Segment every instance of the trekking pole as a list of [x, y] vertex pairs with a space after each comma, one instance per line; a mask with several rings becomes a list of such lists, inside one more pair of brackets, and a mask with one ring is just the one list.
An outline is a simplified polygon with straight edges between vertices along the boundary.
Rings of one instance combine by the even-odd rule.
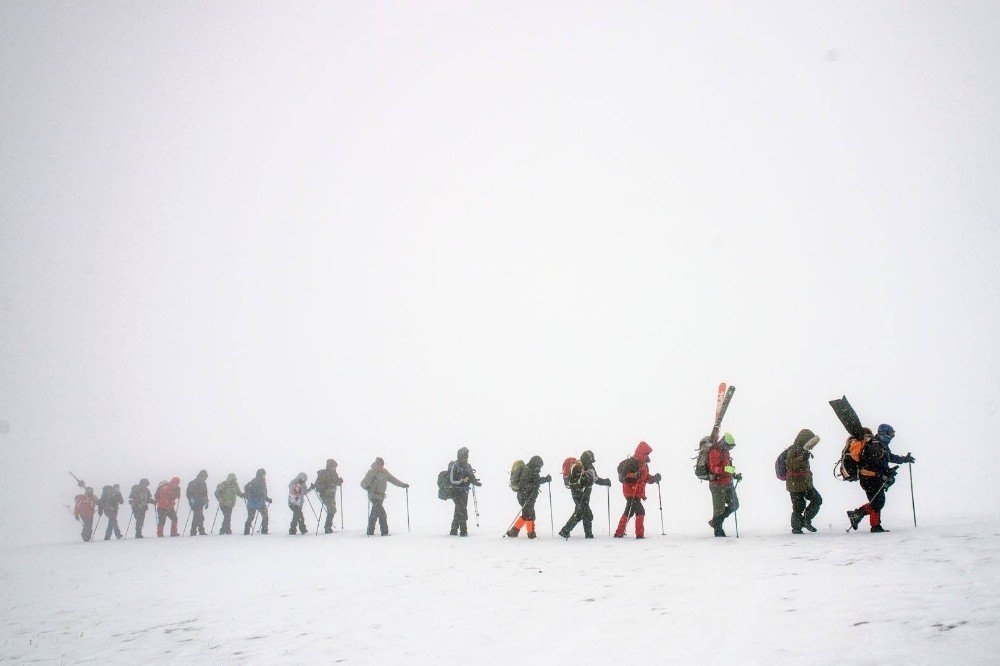
[[514, 518], [509, 525], [507, 531], [504, 532], [503, 537], [508, 537], [507, 533], [512, 529], [517, 520], [522, 514], [525, 506], [528, 500], [526, 499], [524, 503], [521, 504], [517, 513]]
[[318, 521], [319, 519], [318, 515], [314, 507], [311, 502], [311, 499], [306, 494], [306, 499], [316, 520]]
[[181, 536], [187, 536], [187, 528], [193, 509], [189, 503], [189, 511], [187, 515]]
[[547, 482], [548, 488], [548, 493], [550, 508], [550, 531], [552, 536], [554, 536], [554, 523], [552, 503], [551, 486], [551, 481]]
[[476, 494], [475, 485], [471, 485], [474, 505], [474, 512], [476, 520], [476, 526], [479, 527], [479, 516], [478, 503]]
[[[916, 527], [917, 523], [915, 511], [915, 507], [914, 492], [912, 470], [912, 463], [908, 463], [908, 472], [910, 484], [911, 494], [911, 505], [913, 513], [914, 527]], [[909, 456], [909, 452], [906, 454]]]
[[99, 530], [100, 520], [101, 522], [102, 515], [99, 514], [96, 522], [92, 530], [91, 537], [90, 541], [94, 541], [94, 537], [96, 537]]
[[132, 520], [133, 515], [131, 511], [130, 510], [129, 518], [127, 524], [126, 529], [124, 532], [124, 538], [127, 538]]
[[[665, 536], [664, 519], [663, 515], [662, 498], [660, 482], [657, 482], [659, 505], [659, 509], [661, 521], [661, 535]], [[738, 527], [737, 532], [738, 534]]]
[[407, 520], [407, 524], [408, 534], [410, 531], [410, 514], [408, 496], [408, 486], [405, 490], [406, 504]]
[[315, 535], [318, 536], [318, 533], [324, 509], [325, 509], [325, 504], [321, 504], [321, 508], [318, 515], [317, 520], [317, 524], [316, 528]]
[[[371, 519], [371, 501], [369, 496], [368, 500], [367, 505], [366, 526], [367, 526], [368, 521], [372, 520]], [[373, 536], [372, 534], [368, 534], [366, 528], [366, 535], [369, 536]]]
[[[738, 506], [737, 510], [733, 512], [736, 538], [739, 539], [738, 514]], [[740, 482], [741, 481], [737, 480], [734, 486], [734, 495], [735, 497], [736, 490]], [[737, 500], [738, 503], [738, 497]]]
[[607, 510], [608, 526], [608, 530], [609, 538], [611, 535], [611, 529], [610, 506], [610, 486], [607, 486]]
[[343, 493], [342, 486], [340, 486], [340, 490], [341, 502], [340, 506], [341, 508], [341, 525], [342, 531], [344, 528], [344, 506]]
[[221, 506], [222, 505], [217, 505], [217, 510], [215, 515], [213, 519], [212, 528], [211, 526], [210, 534], [214, 534], [214, 527], [215, 527], [218, 516]]

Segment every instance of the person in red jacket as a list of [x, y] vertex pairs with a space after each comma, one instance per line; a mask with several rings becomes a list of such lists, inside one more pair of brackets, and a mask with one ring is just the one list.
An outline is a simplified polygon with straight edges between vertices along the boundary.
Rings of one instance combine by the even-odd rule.
[[712, 497], [713, 511], [713, 518], [707, 523], [713, 528], [715, 537], [725, 537], [726, 535], [722, 527], [723, 521], [740, 507], [735, 491], [734, 480], [740, 481], [743, 475], [737, 472], [733, 466], [730, 450], [735, 447], [735, 438], [727, 432], [722, 438], [714, 443], [709, 450], [708, 459], [708, 470], [711, 476], [709, 485]]
[[177, 529], [178, 519], [176, 511], [176, 506], [181, 494], [180, 487], [180, 481], [179, 477], [173, 477], [169, 482], [164, 481], [159, 484], [154, 495], [156, 501], [157, 521], [157, 536], [162, 538], [165, 524], [167, 519], [171, 519], [171, 537], [180, 536]]
[[635, 534], [637, 539], [644, 539], [644, 521], [645, 511], [641, 501], [646, 499], [645, 488], [647, 483], [659, 483], [662, 476], [658, 473], [653, 476], [649, 475], [648, 465], [652, 449], [646, 442], [642, 441], [638, 445], [633, 456], [622, 462], [619, 466], [619, 478], [623, 485], [623, 493], [626, 500], [626, 507], [614, 535], [615, 539], [624, 537], [625, 531], [630, 518], [635, 515]]
[[84, 541], [91, 541], [93, 534], [93, 523], [94, 515], [97, 510], [98, 503], [98, 499], [94, 494], [93, 488], [86, 486], [85, 493], [75, 496], [74, 509], [74, 517], [83, 524], [81, 536]]

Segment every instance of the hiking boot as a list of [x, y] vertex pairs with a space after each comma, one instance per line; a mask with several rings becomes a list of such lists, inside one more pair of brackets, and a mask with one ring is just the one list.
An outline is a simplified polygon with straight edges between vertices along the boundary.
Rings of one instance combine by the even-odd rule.
[[324, 533], [327, 534], [329, 534], [333, 532], [333, 529], [329, 527], [325, 527], [324, 529]]
[[855, 510], [848, 510], [847, 513], [847, 517], [849, 518], [851, 529], [857, 530], [860, 523], [865, 515], [864, 512], [859, 511]]
[[463, 530], [459, 532], [459, 536], [462, 537], [468, 537], [468, 532], [465, 530]]
[[570, 537], [570, 533], [564, 527], [558, 532], [559, 536], [563, 537], [563, 538], [568, 540]]
[[613, 538], [622, 538], [625, 536], [622, 534], [615, 533], [613, 536], [615, 537]]
[[527, 533], [527, 538], [529, 539], [533, 539], [537, 538], [537, 534], [533, 531], [531, 531]]
[[890, 531], [885, 529], [879, 524], [879, 525], [872, 526], [870, 530], [873, 533], [887, 533]]
[[289, 535], [295, 535], [296, 533], [296, 529], [297, 528], [293, 527], [289, 529]]
[[635, 539], [645, 539], [644, 535], [636, 535]]
[[792, 534], [799, 534], [799, 535], [803, 534], [802, 530], [801, 529], [793, 528], [791, 531]]
[[584, 538], [587, 539], [593, 539], [594, 537], [593, 533], [585, 533]]
[[818, 530], [811, 524], [812, 523], [807, 521], [803, 523], [803, 528], [808, 531], [814, 533]]
[[517, 538], [519, 535], [519, 530], [512, 528], [506, 532], [506, 536], [512, 538]]
[[451, 528], [450, 532], [449, 533], [450, 536], [456, 536], [458, 535], [458, 531], [457, 528]]

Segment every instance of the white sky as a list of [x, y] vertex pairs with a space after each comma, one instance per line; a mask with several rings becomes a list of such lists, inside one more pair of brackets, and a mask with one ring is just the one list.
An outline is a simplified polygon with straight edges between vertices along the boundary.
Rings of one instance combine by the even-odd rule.
[[[691, 476], [689, 456], [710, 423], [717, 382], [739, 386], [727, 426], [737, 435], [747, 521], [758, 505], [761, 528], [784, 526], [787, 496], [769, 471], [774, 457], [805, 426], [823, 436], [816, 467], [831, 519], [860, 502], [860, 491], [828, 477], [844, 434], [825, 401], [847, 393], [867, 423], [892, 422], [899, 452], [915, 452], [924, 512], [994, 511], [1000, 497], [991, 467], [998, 417], [998, 214], [1000, 210], [1000, 7], [995, 3], [527, 3], [109, 4], [0, 3], [0, 432], [0, 485], [16, 498], [0, 516], [5, 534], [75, 538], [59, 507], [75, 492], [67, 468], [97, 485], [211, 472], [210, 484], [235, 470], [243, 481], [260, 465], [269, 468], [275, 498], [296, 471], [314, 472], [332, 454], [353, 484], [376, 455], [430, 497], [434, 475], [463, 443], [496, 495], [494, 513], [517, 508], [502, 487], [511, 460], [541, 454], [553, 473], [562, 458], [592, 447], [605, 474], [643, 438], [652, 444], [670, 506], [700, 525], [709, 495]], [[888, 501], [904, 504], [902, 487]]]

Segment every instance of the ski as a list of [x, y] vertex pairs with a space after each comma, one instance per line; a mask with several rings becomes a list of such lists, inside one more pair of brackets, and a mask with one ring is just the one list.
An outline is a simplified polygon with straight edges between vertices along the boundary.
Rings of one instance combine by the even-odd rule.
[[715, 420], [710, 438], [713, 443], [717, 441], [721, 424], [735, 391], [735, 386], [727, 386], [725, 382], [719, 384]]
[[856, 412], [849, 402], [845, 395], [842, 398], [829, 401], [830, 405], [847, 432], [853, 437], [859, 439], [862, 437], [862, 424]]
[[72, 472], [67, 472], [69, 473], [71, 477], [73, 477], [77, 484], [80, 488], [85, 488], [86, 486], [85, 482], [75, 476]]

